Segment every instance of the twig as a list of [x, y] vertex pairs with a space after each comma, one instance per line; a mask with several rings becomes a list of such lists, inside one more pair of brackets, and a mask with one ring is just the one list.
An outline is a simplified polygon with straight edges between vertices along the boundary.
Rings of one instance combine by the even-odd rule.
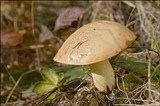
[[127, 94], [124, 82], [123, 77], [121, 78], [122, 80], [122, 84], [124, 91], [125, 94], [129, 103], [130, 105], [131, 103], [129, 99], [128, 94]]
[[116, 83], [118, 90], [119, 90], [124, 93], [124, 92], [119, 86], [118, 81], [118, 77], [116, 77]]
[[[147, 19], [146, 13], [143, 6], [142, 7], [142, 2], [140, 1], [138, 1], [136, 2], [138, 7], [137, 7], [139, 19], [140, 21], [140, 27], [141, 29], [139, 30], [145, 30], [143, 31], [149, 35], [147, 36], [151, 36], [151, 33], [146, 29], [145, 24], [147, 20], [148, 23], [148, 17]], [[143, 19], [145, 16], [146, 19], [145, 20]]]
[[[15, 85], [16, 83], [16, 82], [14, 78], [6, 66], [4, 66], [8, 74], [11, 79], [11, 80]], [[22, 91], [21, 87], [17, 85], [18, 90]]]
[[123, 88], [124, 90], [120, 89], [119, 85], [118, 84], [118, 78], [116, 78], [116, 82], [118, 89], [124, 93], [125, 93], [126, 96], [129, 103], [131, 104], [130, 100], [128, 96], [128, 95], [125, 90], [125, 86], [124, 83], [123, 79], [122, 77], [122, 82]]
[[55, 87], [57, 88], [54, 88], [51, 92], [47, 94], [42, 96], [42, 98], [40, 98], [38, 102], [33, 102], [35, 103], [31, 105], [34, 106], [38, 106], [46, 99], [52, 94], [59, 89], [59, 87]]
[[144, 104], [146, 105], [141, 105], [129, 104], [113, 104], [116, 106], [159, 106], [160, 104], [158, 103], [156, 104], [146, 104], [148, 105]]
[[140, 89], [144, 88], [145, 87], [147, 83], [146, 83], [141, 86], [130, 92], [128, 94], [135, 92]]
[[[153, 90], [150, 91], [158, 95], [159, 95], [160, 98], [160, 93]], [[148, 90], [150, 89], [145, 89]]]
[[145, 88], [147, 86], [143, 86], [140, 90], [135, 93], [133, 97], [134, 97], [138, 96], [136, 95], [142, 92]]
[[126, 26], [129, 27], [130, 25], [129, 21], [130, 21], [132, 15], [135, 9], [135, 7], [134, 7], [131, 12], [127, 21]]
[[148, 91], [149, 95], [148, 98], [151, 99], [152, 99], [151, 88], [151, 57], [149, 53], [148, 54]]
[[75, 88], [74, 87], [74, 91], [78, 90], [79, 87], [83, 84], [84, 84], [85, 80], [82, 80], [80, 84]]
[[12, 75], [6, 66], [4, 66], [8, 74], [11, 79], [11, 80], [15, 85], [16, 82]]
[[1, 104], [1, 106], [7, 106], [5, 105], [10, 106], [16, 106], [20, 104], [22, 104], [20, 105], [24, 104], [24, 101], [21, 100], [9, 102], [6, 104]]
[[38, 69], [41, 75], [40, 68], [40, 60], [39, 49], [38, 49], [35, 35], [34, 24], [34, 1], [32, 1], [31, 13], [31, 17], [32, 21], [31, 20], [32, 28], [32, 34], [34, 38], [36, 47], [35, 49], [37, 57]]
[[113, 104], [116, 106], [137, 106], [134, 104]]
[[23, 77], [25, 75], [36, 71], [38, 70], [32, 70], [34, 71], [29, 71], [22, 74], [17, 81], [11, 91], [7, 97], [6, 102], [5, 100], [5, 104], [7, 104], [11, 97], [11, 96], [13, 93], [15, 89]]
[[[147, 102], [151, 102], [151, 103], [156, 101], [151, 100], [147, 100], [139, 99], [134, 99], [136, 101], [140, 101]], [[116, 100], [126, 100], [127, 98], [116, 98]], [[132, 99], [129, 98], [131, 101]]]
[[139, 98], [140, 96], [141, 101], [145, 101], [144, 100], [142, 96], [143, 92], [141, 92]]

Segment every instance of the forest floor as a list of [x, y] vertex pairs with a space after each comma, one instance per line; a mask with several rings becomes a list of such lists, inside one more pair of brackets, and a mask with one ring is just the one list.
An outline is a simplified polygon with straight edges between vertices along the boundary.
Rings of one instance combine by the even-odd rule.
[[[149, 1], [31, 1], [9, 1], [1, 1], [1, 64], [0, 79], [1, 83], [0, 88], [1, 106], [108, 106], [112, 105], [119, 106], [160, 106], [160, 1], [147, 0]], [[63, 43], [70, 35], [80, 27], [86, 24], [98, 20], [109, 20], [118, 22], [126, 26], [136, 34], [137, 38], [135, 42], [128, 48], [110, 60], [115, 72], [116, 78], [116, 85], [114, 89], [114, 95], [105, 95], [97, 90], [94, 86], [90, 70], [87, 66], [69, 66], [54, 62], [53, 58]], [[44, 81], [51, 78], [54, 83], [54, 88]], [[51, 93], [46, 91], [51, 88]], [[55, 80], [59, 80], [56, 83]]]

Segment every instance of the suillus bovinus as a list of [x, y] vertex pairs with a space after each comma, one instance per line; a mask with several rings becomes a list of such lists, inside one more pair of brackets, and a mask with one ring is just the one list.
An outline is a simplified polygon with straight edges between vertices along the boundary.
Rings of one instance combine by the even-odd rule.
[[64, 43], [57, 53], [54, 58], [54, 61], [64, 64], [71, 65], [87, 65], [90, 67], [94, 84], [97, 89], [101, 92], [103, 92], [107, 94], [111, 93], [114, 88], [115, 84], [115, 75], [112, 67], [109, 61], [110, 58], [118, 54], [129, 46], [136, 38], [135, 34], [125, 26], [113, 21], [96, 21], [85, 25], [80, 28], [72, 34], [70, 36]]

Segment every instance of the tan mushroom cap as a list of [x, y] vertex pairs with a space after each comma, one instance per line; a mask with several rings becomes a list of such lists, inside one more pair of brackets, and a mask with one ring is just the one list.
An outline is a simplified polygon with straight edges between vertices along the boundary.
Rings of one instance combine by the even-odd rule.
[[116, 22], [110, 21], [96, 21], [98, 22], [93, 22], [84, 26], [80, 28], [76, 31], [67, 39], [59, 50], [55, 57], [54, 56], [54, 61], [65, 64], [76, 65], [86, 65], [95, 63], [112, 57], [116, 55], [129, 46], [136, 38], [135, 34], [126, 27]]

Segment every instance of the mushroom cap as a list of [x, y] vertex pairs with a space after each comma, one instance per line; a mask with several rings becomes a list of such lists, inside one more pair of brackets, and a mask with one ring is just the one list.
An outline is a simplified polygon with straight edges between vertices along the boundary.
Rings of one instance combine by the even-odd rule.
[[126, 27], [116, 22], [110, 21], [97, 21], [89, 24], [87, 24], [83, 26], [76, 31], [64, 42], [62, 46], [57, 53], [54, 58], [54, 61], [65, 64], [74, 65], [86, 65], [91, 64], [102, 61], [106, 59], [110, 58], [116, 55], [129, 46], [136, 38], [135, 34]]

